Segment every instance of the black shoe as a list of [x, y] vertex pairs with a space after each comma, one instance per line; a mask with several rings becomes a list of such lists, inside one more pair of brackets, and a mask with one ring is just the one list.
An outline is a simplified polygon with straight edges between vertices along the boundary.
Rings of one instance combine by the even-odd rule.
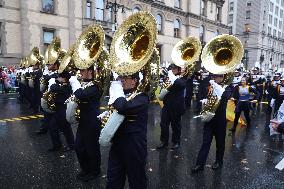
[[61, 151], [62, 150], [62, 146], [58, 146], [60, 147], [53, 147], [49, 149], [48, 148], [48, 152], [54, 152]]
[[77, 176], [77, 179], [81, 181], [86, 182], [92, 180], [93, 180], [99, 176], [100, 174], [100, 172], [93, 173], [93, 172], [88, 173], [82, 172], [83, 173], [79, 173]]
[[170, 148], [173, 150], [175, 150], [179, 148], [181, 146], [177, 143], [174, 143], [172, 147]]
[[36, 130], [35, 134], [42, 135], [47, 133], [48, 132], [47, 129], [41, 129], [37, 131]]
[[197, 165], [191, 168], [191, 173], [197, 173], [203, 170], [204, 170], [204, 166], [200, 165]]
[[236, 130], [236, 128], [232, 127], [234, 128], [232, 128], [228, 130], [234, 133]]
[[63, 152], [68, 152], [74, 150], [74, 147], [66, 146], [63, 148]]
[[160, 144], [155, 148], [159, 150], [160, 149], [162, 149], [167, 148], [168, 144], [166, 143], [162, 143]]
[[212, 165], [211, 169], [212, 168], [214, 170], [216, 170], [222, 168], [222, 163], [216, 162]]

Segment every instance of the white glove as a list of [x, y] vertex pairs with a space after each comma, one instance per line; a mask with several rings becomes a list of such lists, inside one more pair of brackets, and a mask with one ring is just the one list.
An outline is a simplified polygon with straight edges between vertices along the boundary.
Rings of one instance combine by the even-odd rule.
[[110, 111], [106, 111], [102, 112], [99, 116], [96, 117], [100, 120], [101, 120], [106, 116], [108, 116], [109, 112]]
[[206, 104], [208, 100], [209, 99], [203, 99], [199, 101], [203, 104]]
[[33, 72], [33, 67], [29, 67], [28, 70], [28, 72]]
[[43, 75], [48, 75], [49, 73], [48, 67], [46, 66], [44, 70]]
[[211, 80], [209, 81], [212, 86], [213, 90], [213, 95], [218, 97], [218, 99], [221, 99], [221, 97], [223, 93], [225, 90], [223, 87], [218, 84], [213, 80]]
[[110, 96], [108, 104], [109, 105], [113, 104], [117, 98], [124, 97], [125, 97], [125, 94], [124, 94], [121, 81], [112, 81], [110, 87], [109, 92]]
[[201, 121], [204, 122], [209, 122], [215, 115], [215, 113], [209, 112], [207, 113], [205, 115], [205, 113], [201, 115]]
[[265, 94], [269, 94], [267, 90], [265, 90]]
[[172, 71], [171, 69], [168, 73], [168, 76], [171, 83], [172, 85], [174, 83], [177, 78], [178, 80], [178, 76], [175, 76]]
[[55, 78], [52, 78], [49, 80], [48, 89], [49, 92], [51, 86], [52, 85], [56, 83]]
[[71, 76], [71, 78], [69, 80], [70, 84], [72, 88], [73, 93], [79, 89], [82, 88], [81, 84], [78, 80], [76, 76]]
[[114, 80], [118, 80], [116, 79], [120, 76], [115, 72], [114, 71], [112, 72]]
[[272, 99], [270, 103], [270, 107], [273, 108], [275, 104], [275, 99]]

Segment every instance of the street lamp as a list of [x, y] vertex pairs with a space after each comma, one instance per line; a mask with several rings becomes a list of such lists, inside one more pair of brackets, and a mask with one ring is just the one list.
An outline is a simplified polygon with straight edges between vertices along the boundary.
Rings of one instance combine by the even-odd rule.
[[273, 59], [272, 59], [274, 51], [274, 48], [272, 46], [271, 55], [270, 61], [273, 69], [274, 69], [274, 66], [272, 62]]
[[120, 12], [125, 13], [125, 6], [121, 4], [118, 4], [116, 0], [114, 2], [110, 2], [107, 0], [106, 5], [106, 9], [111, 9], [111, 12], [115, 13], [114, 14], [114, 20], [115, 26], [115, 30], [117, 29], [116, 24], [117, 26], [117, 12], [120, 10], [118, 9], [122, 9], [122, 11]]

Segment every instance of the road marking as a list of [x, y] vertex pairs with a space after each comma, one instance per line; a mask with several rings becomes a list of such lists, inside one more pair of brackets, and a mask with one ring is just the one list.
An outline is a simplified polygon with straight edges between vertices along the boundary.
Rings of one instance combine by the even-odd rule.
[[[2, 123], [5, 122], [9, 122], [22, 121], [34, 119], [39, 119], [44, 117], [45, 116], [41, 114], [37, 114], [35, 115], [29, 115], [20, 117], [10, 118], [0, 119], [1, 124]], [[105, 110], [109, 108], [107, 106], [103, 106], [99, 108], [102, 110]]]

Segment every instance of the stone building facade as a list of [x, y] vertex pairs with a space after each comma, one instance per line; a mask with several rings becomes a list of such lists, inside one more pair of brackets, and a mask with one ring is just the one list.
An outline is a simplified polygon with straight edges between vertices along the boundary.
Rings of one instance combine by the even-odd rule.
[[260, 63], [261, 68], [264, 70], [271, 68], [275, 70], [279, 69], [284, 67], [284, 0], [229, 0], [228, 24], [232, 33], [238, 37], [243, 43], [245, 49], [245, 53], [243, 61], [244, 65], [247, 65], [248, 68], [252, 68], [256, 62]]
[[[0, 0], [0, 65], [18, 64], [20, 58], [28, 54], [33, 46], [39, 46], [42, 52], [43, 52], [54, 36], [59, 36], [62, 41], [62, 47], [66, 49], [73, 43], [80, 34], [83, 28], [90, 24], [97, 23], [102, 25], [106, 34], [106, 47], [109, 48], [114, 31], [127, 17], [137, 11], [150, 11], [157, 19], [159, 33], [157, 46], [161, 55], [161, 62], [165, 64], [171, 61], [170, 55], [173, 47], [178, 41], [190, 35], [199, 37], [203, 45], [218, 34], [228, 33], [227, 19], [228, 7], [228, 1], [220, 0], [116, 0], [118, 4], [123, 5], [115, 15], [115, 10], [107, 6], [108, 2], [116, 2], [114, 0], [27, 0]], [[117, 22], [115, 25], [115, 18]]]

